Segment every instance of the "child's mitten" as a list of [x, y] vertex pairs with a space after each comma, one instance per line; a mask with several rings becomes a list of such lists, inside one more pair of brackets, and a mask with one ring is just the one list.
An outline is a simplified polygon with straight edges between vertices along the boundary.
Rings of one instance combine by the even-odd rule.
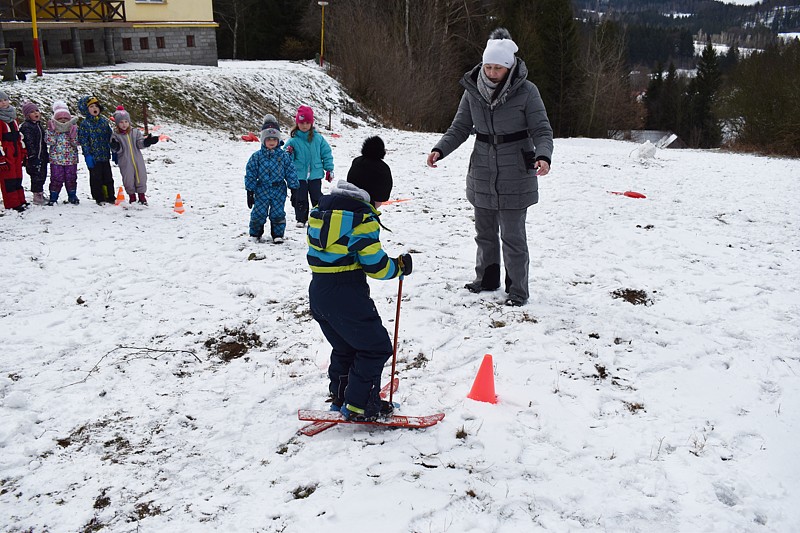
[[397, 260], [403, 276], [410, 275], [412, 271], [413, 267], [412, 256], [408, 253], [398, 256]]

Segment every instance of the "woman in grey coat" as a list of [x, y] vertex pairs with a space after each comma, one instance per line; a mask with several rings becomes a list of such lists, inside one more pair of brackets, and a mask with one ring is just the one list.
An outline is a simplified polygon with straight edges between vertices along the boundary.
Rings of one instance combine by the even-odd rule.
[[529, 257], [525, 224], [528, 207], [538, 202], [538, 177], [549, 173], [553, 147], [552, 130], [538, 88], [526, 78], [528, 73], [525, 63], [514, 55], [518, 49], [507, 30], [498, 27], [491, 35], [483, 54], [482, 62], [464, 75], [460, 82], [465, 90], [452, 124], [427, 157], [428, 166], [433, 167], [467, 140], [473, 131], [477, 133], [470, 161], [466, 182], [467, 199], [474, 206], [477, 251], [476, 258], [476, 279], [465, 286], [471, 293], [500, 288], [501, 240], [505, 277], [506, 305], [517, 306], [525, 304], [529, 297], [528, 281]]

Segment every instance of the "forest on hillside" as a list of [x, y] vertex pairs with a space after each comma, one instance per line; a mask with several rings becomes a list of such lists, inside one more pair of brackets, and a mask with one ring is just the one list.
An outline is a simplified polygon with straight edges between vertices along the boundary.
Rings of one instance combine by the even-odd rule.
[[[729, 147], [800, 156], [800, 121], [792, 110], [800, 109], [798, 41], [780, 42], [774, 30], [797, 26], [798, 7], [790, 5], [737, 6], [710, 1], [642, 2], [613, 2], [613, 10], [606, 3], [563, 0], [330, 0], [323, 9], [315, 0], [219, 0], [215, 2], [220, 57], [247, 59], [320, 59], [355, 98], [371, 108], [386, 124], [405, 129], [441, 131], [448, 127], [461, 94], [460, 76], [479, 62], [489, 32], [500, 25], [509, 29], [529, 70], [529, 77], [539, 88], [557, 137], [607, 137], [642, 127], [674, 131], [691, 147]], [[760, 72], [766, 65], [782, 73], [759, 82], [750, 72]], [[761, 122], [766, 109], [790, 109], [776, 115], [766, 129]], [[695, 53], [695, 37], [699, 34], [709, 39], [701, 56]], [[723, 39], [730, 49], [719, 53], [711, 42]], [[742, 54], [739, 49], [754, 47], [761, 52]], [[770, 92], [763, 89], [779, 82]], [[604, 17], [592, 16], [602, 10]]]

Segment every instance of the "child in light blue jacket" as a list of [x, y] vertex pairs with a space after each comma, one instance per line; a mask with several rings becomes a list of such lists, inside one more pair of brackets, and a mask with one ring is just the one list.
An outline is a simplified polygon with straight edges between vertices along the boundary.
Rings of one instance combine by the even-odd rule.
[[291, 203], [294, 209], [298, 227], [304, 227], [308, 221], [309, 213], [309, 196], [311, 201], [311, 206], [316, 206], [322, 194], [321, 189], [321, 181], [323, 177], [330, 183], [333, 179], [334, 162], [330, 145], [314, 127], [314, 117], [313, 110], [307, 106], [300, 106], [297, 111], [295, 119], [295, 126], [290, 130], [289, 139], [286, 143], [285, 151], [293, 156], [297, 176], [300, 182], [299, 190], [292, 192]]

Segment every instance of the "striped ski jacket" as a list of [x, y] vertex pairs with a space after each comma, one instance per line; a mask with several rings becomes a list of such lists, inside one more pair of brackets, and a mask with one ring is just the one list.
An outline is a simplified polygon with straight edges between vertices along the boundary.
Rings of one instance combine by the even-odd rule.
[[309, 246], [307, 256], [309, 265], [313, 273], [337, 273], [361, 269], [370, 277], [384, 280], [398, 277], [402, 272], [396, 259], [389, 257], [381, 246], [379, 235], [381, 225], [379, 219], [380, 214], [369, 202], [369, 195], [361, 189], [347, 182], [339, 181], [329, 195], [322, 196], [317, 206], [311, 211], [308, 223], [307, 240]]

